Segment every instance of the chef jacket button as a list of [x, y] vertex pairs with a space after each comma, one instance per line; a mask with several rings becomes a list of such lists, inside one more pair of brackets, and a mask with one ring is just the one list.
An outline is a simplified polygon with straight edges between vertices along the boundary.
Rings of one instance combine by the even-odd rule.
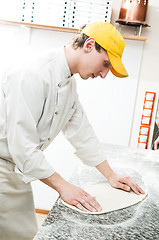
[[61, 83], [60, 84], [59, 82], [58, 87], [61, 87]]
[[48, 138], [48, 141], [51, 141], [51, 138]]
[[72, 110], [74, 108], [75, 102], [72, 106]]
[[57, 113], [59, 112], [55, 111], [55, 115], [59, 114]]

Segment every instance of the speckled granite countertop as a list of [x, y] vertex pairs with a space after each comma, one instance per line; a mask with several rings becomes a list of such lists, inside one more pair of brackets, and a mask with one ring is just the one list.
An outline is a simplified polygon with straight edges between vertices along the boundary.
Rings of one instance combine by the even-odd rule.
[[[103, 145], [109, 163], [115, 171], [131, 176], [135, 181], [148, 191], [148, 197], [142, 202], [130, 207], [101, 215], [87, 215], [76, 212], [68, 208], [61, 203], [61, 199], [59, 197], [42, 226], [37, 233], [34, 240], [45, 240], [49, 239], [68, 240], [142, 240], [146, 239], [149, 240], [159, 240], [159, 151], [143, 150], [135, 149], [124, 147], [109, 145]], [[106, 181], [102, 175], [94, 168], [88, 167], [80, 164], [74, 173], [70, 181], [76, 185], [81, 186], [85, 184], [94, 184]]]

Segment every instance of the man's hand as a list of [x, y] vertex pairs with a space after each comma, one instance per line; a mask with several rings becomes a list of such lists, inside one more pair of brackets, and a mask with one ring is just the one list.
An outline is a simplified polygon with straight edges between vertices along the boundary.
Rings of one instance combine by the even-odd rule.
[[132, 189], [135, 193], [139, 195], [140, 194], [145, 194], [145, 192], [141, 189], [139, 185], [138, 185], [128, 176], [122, 176], [118, 174], [114, 173], [111, 175], [110, 176], [108, 180], [112, 187], [117, 188], [118, 188], [122, 189], [126, 191], [130, 191]]
[[62, 190], [60, 195], [63, 200], [71, 205], [75, 206], [81, 210], [84, 211], [88, 210], [92, 212], [97, 212], [102, 210], [101, 206], [98, 203], [95, 199], [95, 198], [91, 196], [86, 192], [82, 189], [71, 184], [67, 182], [66, 183], [63, 187], [63, 190]]
[[81, 210], [84, 211], [88, 210], [92, 212], [97, 212], [102, 210], [101, 206], [98, 203], [95, 199], [95, 198], [91, 196], [86, 192], [82, 189], [71, 184], [64, 180], [58, 173], [54, 173], [53, 175], [45, 179], [41, 179], [41, 181], [54, 189], [58, 192], [63, 200], [67, 203], [71, 205], [75, 206]]
[[140, 193], [142, 194], [146, 193], [134, 182], [133, 182], [131, 178], [127, 176], [122, 176], [113, 172], [113, 171], [110, 167], [107, 161], [105, 161], [103, 162], [97, 166], [96, 167], [108, 180], [112, 187], [117, 188], [118, 188], [122, 189], [126, 191], [130, 191], [132, 189], [135, 193], [139, 195]]
[[158, 149], [159, 141], [159, 137], [155, 140], [154, 145], [154, 150], [157, 150]]

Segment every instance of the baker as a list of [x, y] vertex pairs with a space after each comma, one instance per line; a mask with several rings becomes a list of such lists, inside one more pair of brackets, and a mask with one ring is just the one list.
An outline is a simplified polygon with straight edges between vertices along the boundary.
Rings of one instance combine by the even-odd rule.
[[93, 197], [80, 188], [73, 185], [68, 182], [59, 175], [47, 161], [44, 156], [43, 151], [48, 146], [61, 130], [76, 150], [76, 155], [86, 164], [97, 168], [108, 180], [111, 186], [128, 191], [131, 189], [137, 194], [144, 194], [143, 190], [127, 176], [121, 176], [113, 171], [106, 160], [106, 157], [81, 105], [76, 90], [76, 83], [73, 75], [78, 72], [82, 79], [95, 78], [99, 76], [104, 79], [110, 70], [116, 77], [127, 77], [128, 75], [121, 59], [125, 44], [121, 35], [114, 26], [109, 23], [98, 21], [86, 25], [79, 36], [76, 37], [67, 45], [57, 49], [52, 49], [34, 61], [11, 68], [4, 73], [1, 83], [0, 96], [0, 207], [0, 240], [32, 240], [37, 230], [37, 226], [32, 193], [30, 182], [38, 179], [57, 191], [65, 202], [75, 206], [81, 210], [101, 211], [101, 207]]

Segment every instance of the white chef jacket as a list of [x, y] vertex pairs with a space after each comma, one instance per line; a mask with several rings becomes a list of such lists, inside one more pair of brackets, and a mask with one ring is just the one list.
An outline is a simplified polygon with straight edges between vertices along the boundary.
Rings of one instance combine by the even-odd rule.
[[66, 137], [76, 149], [76, 155], [86, 164], [92, 166], [96, 166], [105, 160], [105, 155], [95, 134], [78, 99], [76, 88], [76, 83], [74, 78], [71, 74], [67, 63], [64, 51], [64, 47], [50, 50], [35, 60], [31, 60], [21, 66], [12, 68], [4, 74], [1, 82], [0, 95], [0, 157], [8, 160], [14, 163], [19, 170], [23, 175], [23, 181], [27, 183], [34, 180], [46, 178], [52, 175], [55, 171], [51, 165], [47, 161], [44, 156], [43, 151], [57, 135], [62, 130]]

